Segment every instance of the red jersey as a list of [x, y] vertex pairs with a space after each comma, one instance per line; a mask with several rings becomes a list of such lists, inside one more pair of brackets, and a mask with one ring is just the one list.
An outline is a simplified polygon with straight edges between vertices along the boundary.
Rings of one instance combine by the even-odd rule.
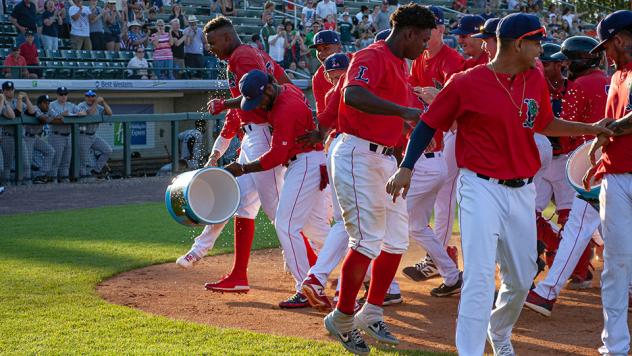
[[316, 126], [312, 116], [312, 112], [307, 100], [301, 90], [292, 84], [283, 84], [281, 90], [276, 98], [271, 111], [267, 112], [269, 122], [272, 126], [273, 130], [270, 150], [263, 154], [259, 159], [261, 166], [266, 170], [288, 162], [290, 158], [300, 153], [323, 149], [322, 144], [318, 144], [312, 147], [304, 147], [296, 142], [297, 137], [315, 130]]
[[[358, 86], [366, 89], [381, 98], [403, 106], [409, 105], [411, 87], [408, 82], [408, 67], [403, 59], [396, 57], [390, 50], [384, 41], [379, 41], [355, 53], [348, 68], [343, 89], [352, 86]], [[341, 99], [339, 111], [339, 123], [341, 132], [347, 133], [378, 144], [391, 147], [396, 145], [403, 131], [403, 119], [397, 116], [375, 115], [362, 112], [347, 105]]]
[[240, 118], [235, 109], [229, 109], [226, 114], [224, 123], [220, 132], [220, 136], [227, 139], [231, 139], [238, 133], [241, 126]]
[[[236, 48], [228, 59], [227, 73], [230, 92], [234, 98], [241, 96], [239, 89], [239, 82], [243, 76], [252, 70], [257, 69], [266, 72], [268, 72], [265, 62], [259, 51], [248, 45], [243, 44]], [[243, 111], [239, 109], [235, 109], [239, 116], [242, 125], [252, 123], [258, 124], [266, 122], [266, 114], [264, 110]]]
[[414, 87], [433, 87], [440, 90], [445, 84], [452, 74], [461, 71], [464, 60], [462, 56], [458, 54], [455, 50], [444, 44], [443, 44], [439, 52], [433, 58], [427, 58], [427, 51], [425, 51], [416, 59], [412, 63], [411, 74], [409, 80], [410, 84]]
[[320, 125], [326, 127], [334, 129], [331, 134], [334, 135], [339, 131], [339, 127], [338, 116], [339, 106], [342, 95], [341, 95], [347, 73], [343, 73], [340, 77], [336, 85], [327, 92], [325, 96], [325, 109], [317, 115], [318, 120]]
[[[458, 167], [467, 169], [497, 179], [512, 179], [533, 177], [540, 167], [539, 153], [533, 137], [534, 132], [540, 132], [553, 120], [553, 116], [546, 82], [542, 74], [536, 69], [531, 69], [515, 77], [512, 84], [509, 75], [497, 73], [498, 80], [493, 72], [486, 66], [478, 66], [467, 71], [455, 74], [437, 96], [422, 118], [429, 126], [447, 132], [456, 120], [458, 127], [456, 139], [456, 158]], [[514, 102], [522, 108], [521, 117], [505, 89], [510, 91]]]
[[[566, 120], [587, 123], [593, 123], [601, 120], [604, 116], [607, 98], [607, 93], [610, 81], [604, 72], [598, 69], [594, 69], [589, 73], [578, 78], [573, 82], [566, 91], [562, 100], [562, 109], [560, 117]], [[567, 153], [571, 152], [584, 142], [595, 137], [592, 136], [580, 137], [572, 137], [567, 141], [562, 141], [563, 145], [562, 149]], [[568, 142], [567, 148], [563, 146], [565, 142]]]
[[482, 52], [480, 56], [477, 58], [469, 58], [465, 60], [464, 59], [463, 65], [461, 69], [463, 71], [474, 67], [480, 64], [487, 64], [489, 61], [489, 57], [487, 53], [486, 52]]
[[[632, 85], [632, 63], [628, 63], [626, 66], [616, 71], [611, 80], [606, 106], [605, 117], [612, 118], [616, 120], [622, 118], [632, 110], [632, 101], [630, 95], [630, 88]], [[598, 168], [598, 173], [610, 173], [615, 174], [628, 172], [632, 172], [632, 135], [629, 134], [621, 136], [611, 137], [609, 143], [603, 148], [602, 161], [602, 165]]]
[[280, 83], [280, 79], [284, 76], [285, 72], [283, 68], [275, 61], [264, 51], [260, 50], [258, 50], [263, 59], [266, 66], [266, 72], [271, 75]]
[[324, 65], [321, 65], [313, 76], [312, 79], [312, 85], [313, 95], [315, 100], [316, 106], [316, 112], [318, 113], [322, 112], [325, 108], [325, 95], [333, 86], [325, 77], [325, 70]]

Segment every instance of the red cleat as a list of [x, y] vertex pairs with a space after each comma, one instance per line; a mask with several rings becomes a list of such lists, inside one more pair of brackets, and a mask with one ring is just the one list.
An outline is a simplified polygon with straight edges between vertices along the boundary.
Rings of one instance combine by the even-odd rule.
[[302, 292], [309, 302], [310, 306], [320, 311], [329, 313], [333, 308], [331, 303], [325, 293], [325, 288], [312, 273], [302, 282], [301, 288]]
[[244, 293], [244, 294], [249, 292], [249, 287], [247, 279], [238, 279], [234, 278], [230, 275], [224, 275], [219, 281], [205, 284], [205, 288], [210, 291], [224, 293]]

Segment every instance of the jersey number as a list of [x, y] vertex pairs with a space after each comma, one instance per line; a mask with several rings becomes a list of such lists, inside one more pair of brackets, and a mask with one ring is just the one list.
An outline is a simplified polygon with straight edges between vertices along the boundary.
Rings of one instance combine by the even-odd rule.
[[369, 83], [369, 79], [364, 77], [365, 73], [368, 69], [366, 66], [359, 66], [359, 70], [357, 75], [355, 78], [355, 80], [359, 80], [368, 84]]

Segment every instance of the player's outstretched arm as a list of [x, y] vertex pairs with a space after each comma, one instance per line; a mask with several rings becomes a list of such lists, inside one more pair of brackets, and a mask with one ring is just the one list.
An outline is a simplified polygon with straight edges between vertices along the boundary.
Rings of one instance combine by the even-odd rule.
[[613, 121], [607, 124], [606, 127], [613, 131], [615, 136], [627, 135], [632, 134], [632, 113], [630, 113], [625, 116], [619, 120]]
[[572, 122], [557, 118], [554, 118], [540, 133], [546, 136], [554, 137], [569, 136], [594, 135], [602, 135], [611, 136], [613, 135], [613, 131], [605, 127], [613, 119], [604, 119], [598, 122], [592, 124], [588, 124], [579, 122]]
[[408, 121], [417, 122], [422, 112], [420, 109], [405, 107], [383, 99], [375, 95], [370, 91], [365, 88], [358, 86], [350, 86], [344, 89], [344, 94], [343, 99], [345, 104], [350, 106], [357, 110], [368, 114], [381, 115], [398, 116]]

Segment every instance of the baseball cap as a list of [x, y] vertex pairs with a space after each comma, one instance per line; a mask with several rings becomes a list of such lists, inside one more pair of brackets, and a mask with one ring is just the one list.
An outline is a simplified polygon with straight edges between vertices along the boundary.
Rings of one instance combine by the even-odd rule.
[[326, 58], [324, 63], [326, 71], [342, 69], [346, 69], [349, 64], [349, 59], [346, 54], [340, 53], [335, 53]]
[[[561, 46], [557, 44], [551, 43], [546, 43], [542, 45], [542, 53], [539, 57], [542, 62], [552, 62], [565, 60], [564, 55], [560, 52]], [[562, 57], [555, 55], [559, 53]]]
[[605, 43], [623, 29], [632, 27], [632, 11], [626, 10], [620, 10], [610, 14], [600, 21], [597, 27], [597, 32], [600, 43], [589, 52], [593, 53], [603, 51]]
[[56, 91], [57, 93], [58, 94], [62, 95], [63, 94], [68, 94], [68, 89], [66, 87], [62, 86], [63, 87], [58, 87]]
[[11, 81], [6, 81], [2, 83], [2, 90], [10, 90], [14, 89], [14, 83]]
[[262, 71], [254, 69], [256, 70], [252, 70], [242, 77], [239, 83], [239, 89], [242, 95], [242, 99], [240, 105], [241, 109], [245, 111], [255, 110], [260, 104], [264, 96], [264, 90], [268, 83], [268, 75]]
[[338, 35], [335, 31], [329, 30], [322, 30], [324, 31], [319, 31], [314, 37], [314, 43], [308, 47], [310, 48], [314, 48], [319, 45], [326, 44], [336, 44], [340, 43], [340, 40]]
[[34, 36], [34, 34], [31, 30], [27, 30], [25, 33], [25, 36]]
[[192, 15], [188, 16], [188, 22], [196, 22], [197, 24], [198, 20], [197, 17], [195, 15]]
[[349, 13], [348, 12], [344, 12], [343, 11], [342, 16], [349, 16]]
[[546, 35], [546, 29], [542, 26], [538, 17], [534, 15], [522, 13], [513, 13], [502, 18], [497, 27], [496, 34], [497, 38], [512, 39], [542, 40]]
[[432, 11], [435, 17], [436, 26], [437, 25], [443, 25], [444, 23], [444, 15], [443, 11], [440, 7], [432, 5], [427, 8]]
[[379, 42], [377, 41], [385, 40], [390, 35], [391, 31], [390, 29], [385, 29], [387, 30], [383, 30], [377, 33], [374, 39], [374, 42]]
[[496, 36], [496, 31], [499, 21], [500, 23], [500, 18], [491, 18], [487, 20], [486, 20], [485, 24], [480, 28], [480, 33], [478, 33], [474, 35], [471, 35], [473, 36], [471, 37], [484, 39], [494, 37]]
[[50, 102], [54, 100], [47, 95], [40, 95], [37, 99], [36, 103], [39, 104], [43, 102]]
[[85, 96], [90, 97], [95, 97], [97, 96], [96, 92], [92, 90], [88, 90], [85, 94]]
[[485, 19], [478, 15], [466, 15], [459, 20], [458, 27], [450, 32], [451, 34], [462, 35], [466, 35], [471, 34], [478, 33], [481, 26], [484, 25]]

